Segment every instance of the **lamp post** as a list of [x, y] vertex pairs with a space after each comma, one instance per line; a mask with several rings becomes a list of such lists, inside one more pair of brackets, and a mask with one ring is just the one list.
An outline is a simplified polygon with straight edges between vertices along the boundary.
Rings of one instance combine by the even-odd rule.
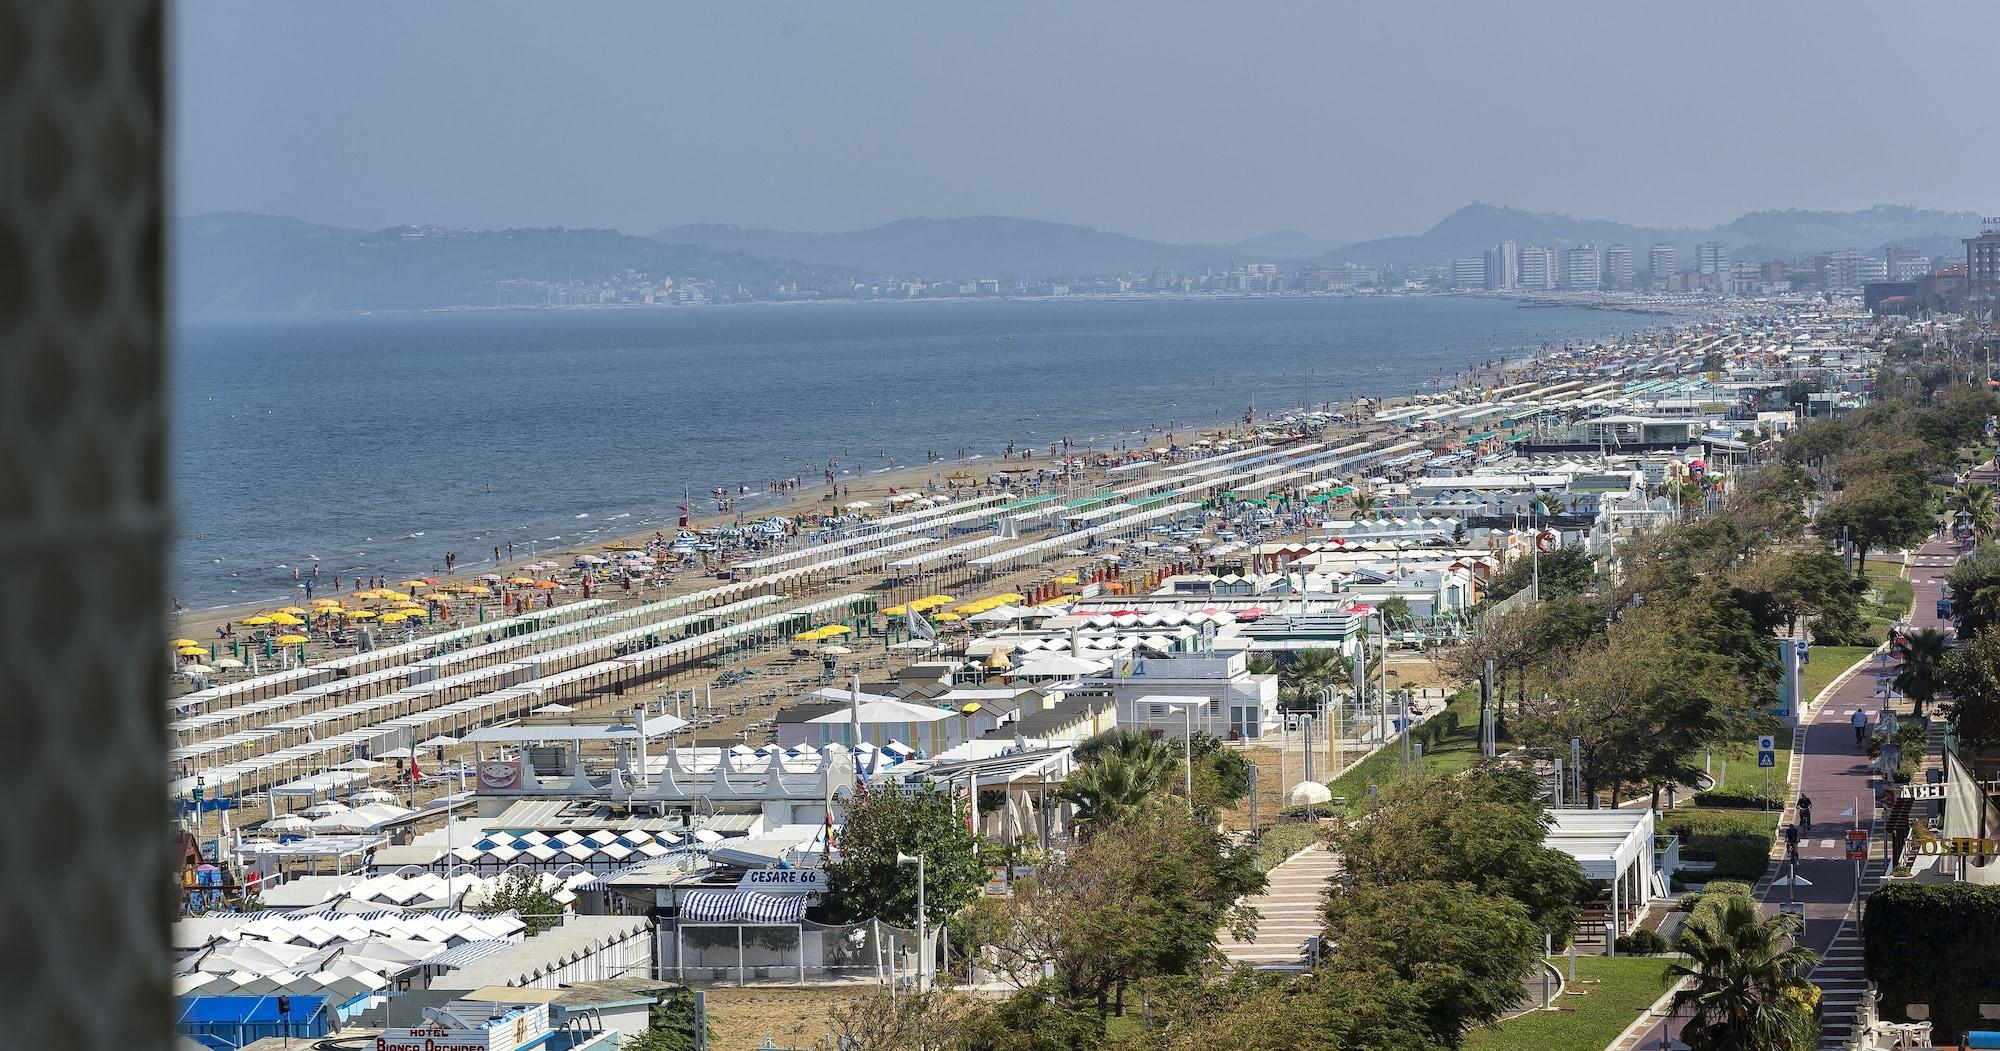
[[915, 865], [918, 872], [917, 905], [917, 929], [919, 949], [919, 957], [915, 980], [915, 992], [923, 993], [928, 953], [925, 905], [925, 860], [923, 855], [912, 856], [899, 851], [896, 859], [899, 866]]

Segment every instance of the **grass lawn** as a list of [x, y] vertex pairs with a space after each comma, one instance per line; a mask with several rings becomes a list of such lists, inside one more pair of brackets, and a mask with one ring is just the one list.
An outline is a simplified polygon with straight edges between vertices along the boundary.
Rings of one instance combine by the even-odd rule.
[[1864, 646], [1812, 646], [1810, 650], [1810, 659], [1803, 671], [1803, 694], [1808, 703], [1836, 677], [1854, 663], [1872, 652], [1874, 647]]
[[1321, 832], [1319, 824], [1306, 822], [1289, 822], [1269, 826], [1260, 833], [1255, 845], [1255, 861], [1258, 871], [1267, 872], [1293, 855], [1316, 842]]
[[[1452, 774], [1469, 768], [1479, 761], [1478, 727], [1479, 707], [1477, 690], [1463, 691], [1449, 703], [1448, 708], [1418, 729], [1419, 740], [1428, 740], [1420, 765], [1425, 772], [1432, 774]], [[1345, 799], [1351, 811], [1356, 810], [1366, 801], [1368, 784], [1384, 785], [1403, 775], [1404, 767], [1401, 740], [1392, 740], [1388, 745], [1327, 784], [1334, 796]], [[1458, 717], [1454, 727], [1450, 721], [1454, 714]]]
[[1712, 773], [1721, 782], [1717, 787], [1747, 789], [1766, 786], [1776, 798], [1783, 798], [1786, 791], [1786, 778], [1789, 772], [1791, 735], [1788, 730], [1774, 734], [1775, 766], [1768, 770], [1758, 767], [1756, 741], [1752, 740], [1734, 743], [1714, 749]]
[[1463, 1046], [1468, 1051], [1602, 1051], [1665, 991], [1664, 973], [1671, 960], [1666, 957], [1617, 957], [1580, 956], [1577, 961], [1577, 983], [1556, 1000], [1556, 1010], [1534, 1012], [1467, 1035]]

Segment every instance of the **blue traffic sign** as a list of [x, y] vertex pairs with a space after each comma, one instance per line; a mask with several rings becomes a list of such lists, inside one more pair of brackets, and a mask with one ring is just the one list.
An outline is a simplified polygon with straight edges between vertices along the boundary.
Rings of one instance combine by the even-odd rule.
[[1763, 768], [1775, 768], [1775, 741], [1773, 735], [1761, 735], [1758, 740], [1758, 767]]

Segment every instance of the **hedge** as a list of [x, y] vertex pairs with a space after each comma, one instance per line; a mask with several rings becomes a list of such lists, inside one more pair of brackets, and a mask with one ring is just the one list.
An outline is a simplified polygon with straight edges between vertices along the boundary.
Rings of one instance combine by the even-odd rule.
[[1618, 937], [1614, 945], [1616, 951], [1622, 955], [1656, 955], [1668, 952], [1669, 948], [1665, 938], [1656, 931], [1642, 928]]
[[1691, 800], [1694, 806], [1727, 809], [1749, 809], [1762, 810], [1768, 807], [1782, 809], [1783, 803], [1778, 797], [1751, 789], [1725, 788], [1697, 792]]
[[1878, 987], [1883, 1019], [1907, 1022], [1906, 1005], [1927, 1003], [1939, 1044], [1950, 1043], [1969, 1030], [1993, 1028], [1980, 1017], [1980, 1004], [2000, 1002], [2000, 886], [1957, 883], [1928, 885], [1892, 882], [1868, 897], [1863, 926], [1866, 974]]

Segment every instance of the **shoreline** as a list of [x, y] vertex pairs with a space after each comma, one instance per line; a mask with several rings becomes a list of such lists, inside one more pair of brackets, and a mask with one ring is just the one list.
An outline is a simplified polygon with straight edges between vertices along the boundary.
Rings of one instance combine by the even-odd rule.
[[[678, 499], [663, 495], [658, 505], [614, 504], [604, 508], [609, 517], [593, 518], [591, 512], [529, 524], [489, 523], [467, 527], [469, 535], [445, 543], [465, 549], [452, 574], [442, 572], [442, 556], [390, 558], [363, 572], [381, 577], [432, 576], [456, 581], [545, 558], [566, 561], [610, 544], [678, 530]], [[1402, 403], [1417, 395], [1492, 385], [1494, 376], [1515, 374], [1534, 361], [1546, 342], [1472, 348], [1465, 363], [1451, 373], [1422, 378], [1397, 392], [1353, 392], [1338, 401], [1307, 402], [1302, 398], [1258, 415], [1265, 418], [1301, 409], [1350, 405], [1366, 396], [1378, 407]], [[1041, 449], [1028, 461], [968, 450], [965, 458], [948, 457], [937, 462], [886, 467], [847, 467], [836, 476], [843, 489], [858, 487], [853, 498], [870, 500], [881, 510], [880, 498], [892, 487], [922, 489], [926, 480], [958, 470], [985, 472], [1046, 467], [1049, 459]], [[790, 517], [829, 505], [817, 479], [807, 486], [805, 473], [785, 470], [784, 475], [799, 477], [800, 488], [791, 494], [761, 489], [731, 497], [731, 513], [694, 512], [689, 529], [728, 528], [740, 512], [745, 525], [772, 516]], [[1242, 430], [1240, 417], [1120, 427], [1072, 443], [1068, 456], [1116, 455], [1175, 436], [1232, 433]], [[189, 605], [167, 611], [175, 630], [190, 634], [203, 625], [219, 626], [234, 616], [305, 601], [302, 576], [296, 584], [274, 579], [265, 595]], [[557, 534], [554, 538], [515, 539], [516, 556], [495, 561], [487, 552], [492, 544], [508, 533]], [[1627, 331], [1597, 338], [1629, 338], [1658, 325], [1637, 323], [1659, 315], [1607, 305], [1606, 312], [1629, 314], [1635, 324]], [[297, 562], [301, 570], [320, 565], [322, 573], [312, 597], [334, 596], [325, 568], [330, 559]], [[1273, 295], [1159, 297], [1187, 299], [1272, 299]], [[588, 518], [595, 530], [579, 540], [571, 523]], [[1423, 298], [1493, 298], [1434, 292]], [[697, 508], [715, 498], [706, 492], [688, 501]], [[1120, 296], [1092, 297], [1076, 296], [1047, 298], [1125, 300]], [[863, 301], [817, 301], [861, 306]], [[748, 306], [797, 304], [718, 304]], [[962, 302], [944, 299], [911, 302]], [[610, 306], [573, 309], [616, 309]], [[993, 302], [967, 298], [963, 302]], [[342, 569], [343, 581], [352, 570]]]

